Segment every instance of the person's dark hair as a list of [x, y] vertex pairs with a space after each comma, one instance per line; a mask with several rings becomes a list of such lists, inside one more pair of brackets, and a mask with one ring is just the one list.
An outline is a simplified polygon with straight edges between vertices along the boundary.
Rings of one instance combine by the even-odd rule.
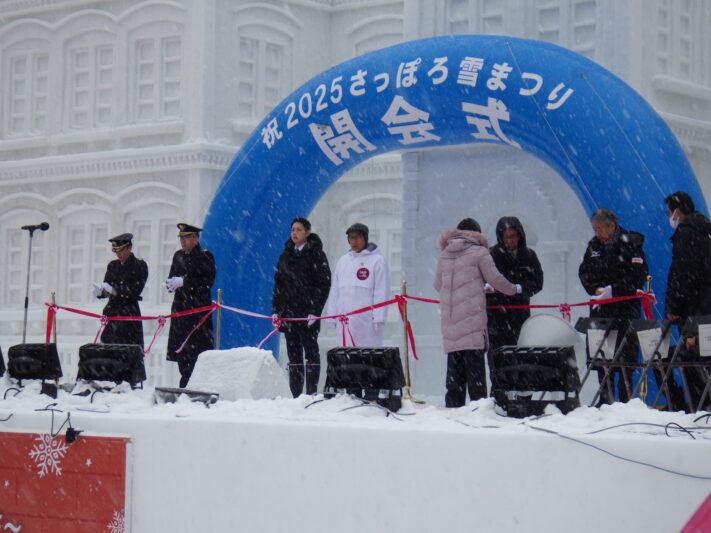
[[291, 223], [291, 227], [292, 227], [294, 223], [299, 223], [303, 226], [306, 231], [310, 231], [311, 229], [311, 224], [306, 218], [300, 217], [296, 217]]
[[479, 224], [475, 219], [471, 218], [466, 218], [461, 220], [457, 226], [457, 230], [465, 230], [472, 231], [481, 232], [481, 228]]
[[617, 217], [615, 213], [609, 209], [605, 208], [600, 208], [593, 213], [591, 217], [591, 221], [605, 224], [609, 224], [613, 223], [617, 226]]
[[665, 198], [665, 202], [670, 212], [672, 212], [678, 208], [684, 215], [688, 215], [695, 211], [695, 205], [688, 193], [682, 191], [678, 191]]

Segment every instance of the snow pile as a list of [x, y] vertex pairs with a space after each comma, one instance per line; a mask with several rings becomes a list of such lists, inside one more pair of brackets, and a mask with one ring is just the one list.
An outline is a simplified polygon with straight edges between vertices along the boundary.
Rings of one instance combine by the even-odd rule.
[[16, 395], [7, 379], [0, 382], [2, 431], [48, 432], [52, 423], [49, 411], [35, 411], [53, 403], [55, 432], [66, 413], [82, 435], [122, 435], [133, 443], [128, 457], [130, 484], [127, 524], [132, 532], [247, 531], [291, 532], [430, 531], [679, 531], [711, 490], [711, 429], [708, 419], [681, 413], [664, 413], [648, 408], [640, 400], [598, 408], [581, 407], [565, 416], [549, 405], [545, 416], [520, 420], [501, 416], [489, 398], [458, 409], [443, 409], [440, 398], [429, 398], [424, 406], [407, 401], [396, 415], [344, 395], [325, 401], [321, 395], [294, 399], [220, 401], [209, 407], [182, 396], [174, 403], [156, 405], [152, 388], [133, 391], [123, 385], [114, 392], [79, 397], [60, 389], [56, 401], [39, 393], [39, 384], [31, 383]]

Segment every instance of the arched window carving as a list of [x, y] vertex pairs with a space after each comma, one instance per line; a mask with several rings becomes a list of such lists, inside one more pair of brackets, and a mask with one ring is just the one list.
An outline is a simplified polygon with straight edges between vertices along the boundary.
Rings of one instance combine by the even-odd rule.
[[49, 78], [50, 72], [49, 41], [41, 38], [28, 38], [8, 46], [3, 53], [3, 76], [2, 91], [4, 95], [4, 129], [6, 138], [31, 136], [47, 133], [49, 126], [48, 114]]

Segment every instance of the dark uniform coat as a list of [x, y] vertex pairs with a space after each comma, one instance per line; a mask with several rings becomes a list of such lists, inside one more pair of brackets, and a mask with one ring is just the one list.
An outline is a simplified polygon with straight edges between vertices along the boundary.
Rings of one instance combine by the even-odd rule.
[[[274, 285], [272, 303], [272, 313], [284, 318], [305, 317], [309, 315], [320, 316], [329, 294], [331, 283], [331, 274], [328, 261], [322, 247], [322, 243], [317, 234], [311, 233], [301, 251], [296, 253], [294, 244], [290, 239], [286, 241], [284, 250], [279, 258], [274, 278]], [[279, 331], [284, 332], [295, 329], [304, 329], [308, 326], [306, 322], [283, 322]], [[316, 321], [310, 329], [319, 331], [321, 321]]]
[[[214, 282], [216, 270], [214, 257], [211, 252], [206, 249], [201, 249], [199, 243], [190, 253], [180, 250], [175, 252], [170, 269], [169, 278], [176, 277], [183, 277], [184, 285], [175, 291], [171, 312], [172, 313], [211, 305], [211, 297], [210, 290]], [[175, 353], [193, 329], [204, 316], [204, 312], [171, 318], [167, 355], [168, 361], [195, 360], [202, 351], [214, 349], [212, 318], [208, 318], [199, 329], [192, 334], [179, 355]]]
[[668, 274], [665, 303], [666, 313], [682, 317], [682, 321], [691, 316], [711, 314], [711, 223], [705, 216], [698, 212], [693, 212], [687, 216], [680, 223], [672, 237], [672, 260]]
[[[98, 298], [108, 298], [108, 302], [103, 310], [103, 314], [108, 317], [121, 316], [140, 316], [139, 301], [148, 276], [148, 269], [144, 260], [136, 258], [132, 252], [125, 262], [121, 263], [118, 259], [111, 261], [108, 265], [104, 281], [112, 286], [115, 294], [111, 295], [103, 291]], [[108, 344], [136, 344], [144, 347], [142, 320], [134, 321], [110, 321], [101, 335], [101, 342]]]
[[[638, 289], [643, 289], [648, 272], [647, 262], [643, 249], [644, 236], [639, 233], [626, 230], [617, 224], [611, 243], [606, 244], [594, 236], [589, 242], [579, 269], [579, 279], [588, 294], [594, 295], [596, 290], [610, 285], [612, 289], [612, 297], [634, 295]], [[636, 319], [640, 317], [641, 300], [637, 298], [614, 303], [601, 305], [594, 310], [591, 306], [590, 316], [600, 318], [613, 318]]]
[[[535, 252], [527, 246], [525, 233], [519, 220], [515, 217], [502, 217], [496, 226], [497, 244], [490, 248], [491, 255], [498, 270], [513, 284], [520, 284], [522, 288], [522, 293], [509, 296], [499, 293], [487, 294], [487, 307], [495, 306], [530, 305], [530, 297], [542, 290], [543, 284], [543, 272], [539, 261]], [[522, 325], [531, 314], [529, 309], [487, 309], [490, 344], [492, 349], [505, 345], [516, 345]], [[517, 230], [519, 234], [519, 241], [517, 251], [513, 254], [507, 250], [503, 242], [503, 234], [505, 230], [510, 228]]]

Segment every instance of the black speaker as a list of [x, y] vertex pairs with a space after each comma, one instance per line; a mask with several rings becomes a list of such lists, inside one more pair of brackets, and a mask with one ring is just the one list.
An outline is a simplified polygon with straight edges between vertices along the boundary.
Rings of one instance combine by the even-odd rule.
[[125, 381], [134, 386], [142, 383], [146, 378], [143, 349], [140, 345], [128, 344], [85, 344], [79, 348], [79, 361], [77, 379], [101, 381], [111, 381], [117, 383]]
[[54, 343], [37, 343], [33, 344], [21, 344], [10, 347], [8, 351], [8, 371], [10, 376], [18, 380], [27, 379], [57, 379], [63, 375], [56, 346]]
[[573, 346], [503, 346], [496, 350], [493, 357], [493, 378], [492, 395], [496, 403], [510, 416], [522, 418], [528, 416], [542, 415], [547, 404], [554, 403], [563, 413], [567, 413], [580, 406], [579, 394], [581, 386], [575, 353]]
[[339, 392], [346, 392], [367, 400], [374, 400], [379, 404], [393, 411], [399, 410], [402, 402], [402, 388], [405, 384], [403, 369], [398, 347], [341, 347], [332, 349], [327, 352], [327, 372], [324, 393], [324, 397], [331, 397]]

